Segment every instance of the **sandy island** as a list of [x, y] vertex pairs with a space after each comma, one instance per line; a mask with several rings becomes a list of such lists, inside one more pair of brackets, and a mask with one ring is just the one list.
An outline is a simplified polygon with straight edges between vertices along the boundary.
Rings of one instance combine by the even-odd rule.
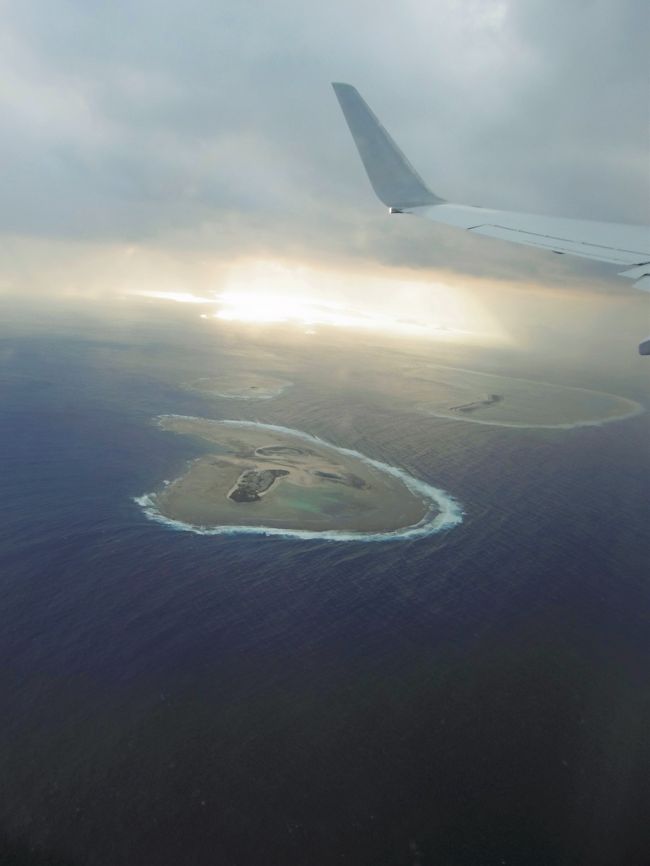
[[187, 388], [208, 395], [233, 399], [268, 399], [278, 396], [294, 384], [287, 380], [246, 372], [234, 372], [220, 376], [199, 378], [187, 384]]
[[149, 516], [180, 528], [211, 533], [240, 530], [272, 534], [295, 534], [304, 537], [354, 538], [409, 537], [433, 532], [460, 523], [462, 512], [456, 503], [443, 492], [411, 477], [400, 470], [367, 458], [357, 452], [341, 449], [298, 431], [252, 422], [219, 421], [179, 416], [163, 416], [157, 420], [164, 429], [175, 433], [196, 436], [214, 446], [214, 451], [193, 461], [184, 475], [160, 490], [137, 499]]
[[644, 407], [631, 399], [582, 387], [555, 384], [458, 368], [425, 365], [412, 369], [404, 384], [403, 393], [413, 396], [419, 411], [430, 416], [473, 423], [507, 427], [563, 429], [600, 425], [633, 417], [644, 412]]

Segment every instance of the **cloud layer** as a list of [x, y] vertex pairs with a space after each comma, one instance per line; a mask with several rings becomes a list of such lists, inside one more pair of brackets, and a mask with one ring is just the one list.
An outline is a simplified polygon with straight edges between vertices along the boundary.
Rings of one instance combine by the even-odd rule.
[[106, 243], [151, 244], [224, 257], [276, 254], [285, 257], [335, 259], [348, 257], [394, 265], [439, 266], [496, 277], [561, 280], [577, 275], [597, 282], [603, 268], [559, 263], [544, 254], [484, 242], [409, 219], [389, 219], [371, 194], [328, 83], [333, 79], [355, 83], [435, 191], [452, 200], [532, 211], [633, 222], [648, 221], [647, 48], [650, 22], [643, 0], [600, 0], [568, 4], [554, 0], [443, 0], [383, 5], [380, 16], [370, 0], [308, 4], [287, 0], [266, 4], [244, 0], [144, 0], [125, 2], [23, 0], [3, 3], [3, 32], [0, 38], [0, 158], [0, 232], [9, 235]]

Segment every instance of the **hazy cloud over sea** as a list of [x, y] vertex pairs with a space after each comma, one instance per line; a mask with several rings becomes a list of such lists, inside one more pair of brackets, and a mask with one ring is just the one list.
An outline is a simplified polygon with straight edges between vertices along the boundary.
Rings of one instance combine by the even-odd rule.
[[452, 0], [377, 5], [366, 0], [312, 4], [283, 0], [270, 4], [240, 0], [140, 0], [136, 2], [5, 0], [0, 38], [0, 229], [4, 243], [0, 261], [5, 287], [20, 285], [27, 240], [54, 244], [57, 269], [81, 253], [66, 244], [141, 246], [221, 259], [264, 255], [299, 260], [436, 268], [500, 279], [607, 286], [611, 269], [484, 241], [408, 218], [389, 218], [370, 191], [329, 84], [333, 79], [354, 82], [437, 194], [461, 202], [578, 217], [635, 222], [649, 221], [647, 94], [649, 15], [643, 0], [599, 0], [595, 2]]

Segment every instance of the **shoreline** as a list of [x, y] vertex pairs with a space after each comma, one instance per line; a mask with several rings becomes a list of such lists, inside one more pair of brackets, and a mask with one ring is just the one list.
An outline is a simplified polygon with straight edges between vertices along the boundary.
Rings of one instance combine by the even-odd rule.
[[[631, 398], [577, 385], [567, 385], [550, 382], [475, 370], [465, 368], [434, 364], [428, 367], [429, 372], [432, 368], [459, 372], [491, 379], [507, 380], [534, 386], [548, 387], [590, 395], [601, 398], [605, 397], [631, 407], [624, 413], [601, 418], [579, 419], [574, 421], [551, 423], [537, 422], [488, 420], [465, 414], [459, 414], [450, 409], [432, 409], [419, 402], [419, 413], [423, 415], [461, 422], [520, 429], [552, 429], [567, 430], [593, 426], [599, 426], [640, 416], [647, 412], [647, 406]], [[501, 400], [495, 402], [503, 402], [503, 395]]]
[[[641, 416], [647, 412], [646, 407], [628, 398], [616, 398], [620, 400], [625, 400], [634, 406], [628, 413], [599, 419], [581, 420], [571, 422], [550, 424], [540, 423], [531, 423], [511, 421], [498, 421], [486, 420], [430, 410], [421, 410], [421, 414], [446, 420], [500, 427], [520, 429], [570, 430], [586, 427], [600, 427], [610, 423], [618, 422]], [[606, 392], [593, 392], [597, 394]]]
[[202, 535], [225, 535], [248, 534], [294, 538], [306, 540], [351, 541], [376, 541], [407, 540], [428, 536], [456, 526], [462, 523], [464, 513], [461, 505], [447, 492], [410, 475], [406, 471], [366, 456], [356, 450], [336, 446], [319, 437], [279, 425], [264, 424], [260, 422], [206, 419], [170, 413], [156, 418], [159, 427], [164, 418], [176, 418], [195, 421], [213, 420], [220, 425], [264, 430], [290, 435], [314, 444], [331, 448], [346, 456], [357, 459], [401, 481], [408, 490], [429, 505], [425, 514], [418, 523], [392, 530], [379, 531], [327, 530], [299, 529], [251, 525], [225, 524], [211, 527], [199, 526], [167, 517], [160, 512], [156, 505], [154, 491], [132, 498], [148, 519], [175, 530]]
[[187, 390], [203, 395], [205, 397], [212, 397], [220, 399], [247, 400], [251, 400], [256, 401], [273, 399], [280, 396], [294, 386], [294, 382], [286, 379], [271, 379], [275, 385], [271, 393], [261, 393], [257, 394], [249, 393], [228, 393], [224, 391], [214, 390], [207, 388], [197, 387], [197, 383], [204, 381], [207, 382], [221, 377], [202, 377], [192, 382], [186, 383], [182, 386]]

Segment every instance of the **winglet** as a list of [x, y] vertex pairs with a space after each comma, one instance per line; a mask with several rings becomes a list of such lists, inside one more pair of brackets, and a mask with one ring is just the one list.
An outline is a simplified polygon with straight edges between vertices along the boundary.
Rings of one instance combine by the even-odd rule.
[[440, 204], [445, 201], [432, 193], [355, 88], [349, 84], [333, 83], [332, 85], [371, 184], [378, 198], [391, 209], [407, 208]]

